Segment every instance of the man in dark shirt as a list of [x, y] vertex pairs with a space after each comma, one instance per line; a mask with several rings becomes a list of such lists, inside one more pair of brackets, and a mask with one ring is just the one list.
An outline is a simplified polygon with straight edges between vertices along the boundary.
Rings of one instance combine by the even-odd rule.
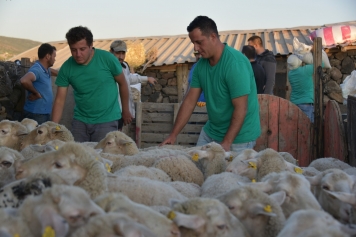
[[263, 94], [264, 92], [265, 87], [266, 83], [266, 76], [264, 68], [255, 60], [256, 58], [256, 52], [254, 47], [249, 45], [244, 45], [241, 52], [248, 58], [251, 64], [254, 74], [256, 83], [257, 91], [258, 94]]

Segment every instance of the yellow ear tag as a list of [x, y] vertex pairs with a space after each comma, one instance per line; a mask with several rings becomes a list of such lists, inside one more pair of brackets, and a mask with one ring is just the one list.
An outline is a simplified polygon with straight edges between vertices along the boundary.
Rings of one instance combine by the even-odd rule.
[[266, 205], [264, 208], [264, 211], [270, 213], [272, 212], [271, 206], [270, 205]]
[[303, 173], [303, 170], [301, 168], [297, 167], [295, 167], [294, 170], [296, 173], [301, 174]]
[[173, 211], [171, 211], [167, 214], [167, 218], [171, 220], [175, 219], [176, 215], [177, 214]]
[[254, 179], [251, 180], [252, 183], [256, 183], [256, 180]]
[[43, 233], [42, 237], [55, 237], [55, 232], [53, 228], [49, 226], [48, 225], [45, 229], [44, 233]]
[[109, 164], [107, 163], [106, 162], [105, 166], [108, 172], [110, 173], [111, 172], [111, 168]]
[[249, 166], [249, 168], [257, 169], [256, 164], [255, 162], [248, 162]]
[[20, 235], [18, 234], [14, 234], [14, 236], [12, 237], [20, 237]]
[[230, 154], [229, 161], [231, 162], [233, 160], [233, 156], [231, 155]]
[[99, 159], [98, 157], [95, 158], [97, 162]]
[[195, 153], [192, 157], [193, 162], [194, 161], [198, 161], [199, 157], [198, 153]]
[[61, 129], [60, 126], [55, 126], [57, 127], [54, 129], [59, 130]]
[[55, 146], [55, 150], [58, 150], [58, 146]]

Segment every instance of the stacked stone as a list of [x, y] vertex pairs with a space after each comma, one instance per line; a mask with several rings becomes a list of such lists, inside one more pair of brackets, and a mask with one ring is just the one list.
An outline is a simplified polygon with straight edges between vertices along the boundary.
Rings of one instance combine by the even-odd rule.
[[350, 75], [352, 71], [356, 69], [356, 50], [350, 50], [346, 52], [341, 52], [333, 53], [329, 54], [329, 58], [332, 69], [324, 69], [323, 84], [324, 82], [324, 102], [325, 104], [331, 99], [336, 101], [341, 104], [343, 103], [342, 91], [340, 85], [344, 81], [346, 77]]
[[158, 83], [153, 86], [148, 84], [142, 87], [141, 98], [141, 102], [146, 102], [167, 103], [178, 103], [178, 95], [177, 80], [176, 73], [172, 71], [170, 72], [161, 72], [158, 70], [146, 70], [145, 75], [149, 77], [153, 77], [157, 79]]

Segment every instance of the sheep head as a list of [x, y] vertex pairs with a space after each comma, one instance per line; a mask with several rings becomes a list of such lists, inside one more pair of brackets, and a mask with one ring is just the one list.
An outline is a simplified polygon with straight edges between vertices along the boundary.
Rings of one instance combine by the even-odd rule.
[[24, 136], [28, 134], [27, 128], [23, 125], [20, 123], [16, 121], [15, 121], [4, 120], [0, 122], [0, 146], [3, 146], [18, 150], [20, 149], [20, 143]]

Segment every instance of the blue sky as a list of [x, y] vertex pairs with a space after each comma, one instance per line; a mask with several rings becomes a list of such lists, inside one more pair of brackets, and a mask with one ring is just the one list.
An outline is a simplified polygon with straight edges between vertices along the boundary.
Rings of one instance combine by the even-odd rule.
[[333, 23], [356, 20], [356, 0], [230, 0], [181, 0], [177, 1], [165, 0], [154, 0], [150, 1], [144, 0], [62, 0], [0, 0], [0, 35], [4, 36], [29, 39], [44, 42], [58, 41], [65, 40], [65, 34], [72, 27], [80, 25], [87, 26], [92, 32], [95, 39], [118, 38], [141, 36], [173, 35], [186, 34], [186, 26], [198, 15], [207, 15], [216, 22], [219, 31], [230, 30], [246, 30], [276, 28], [287, 28], [301, 26], [314, 26]]

